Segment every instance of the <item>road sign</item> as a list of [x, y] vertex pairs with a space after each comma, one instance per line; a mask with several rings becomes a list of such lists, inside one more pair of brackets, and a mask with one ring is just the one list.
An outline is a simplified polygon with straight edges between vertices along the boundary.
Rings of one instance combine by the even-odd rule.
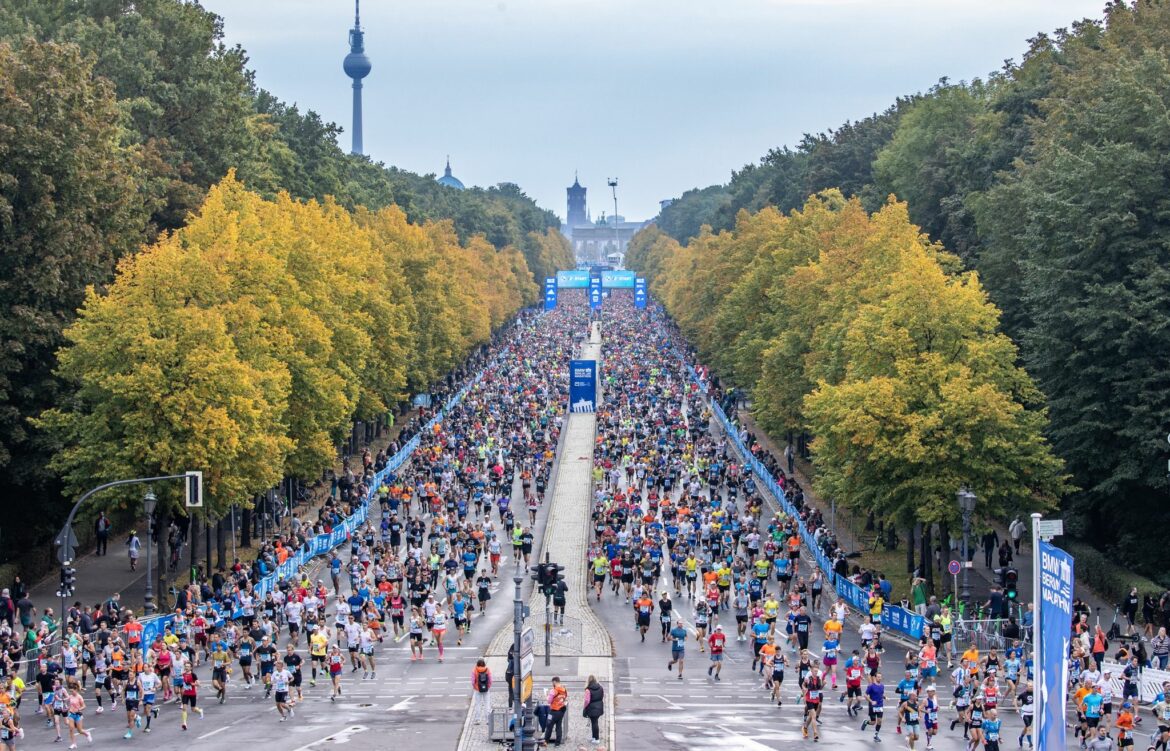
[[521, 655], [532, 654], [535, 643], [535, 633], [532, 627], [527, 627], [522, 631], [521, 638]]
[[530, 676], [533, 670], [534, 664], [534, 654], [530, 653], [521, 657], [521, 675], [526, 676]]
[[533, 677], [530, 673], [522, 678], [521, 682], [520, 697], [520, 701], [523, 703], [528, 701], [532, 694], [533, 686]]
[[1037, 521], [1038, 527], [1038, 533], [1041, 539], [1047, 541], [1059, 536], [1063, 536], [1063, 520], [1059, 519], [1052, 520], [1046, 519]]
[[957, 575], [960, 571], [961, 567], [959, 561], [955, 560], [951, 560], [948, 565], [948, 572], [952, 575]]
[[59, 562], [63, 564], [74, 560], [76, 555], [76, 548], [78, 545], [78, 541], [72, 527], [67, 525], [59, 533], [53, 543], [58, 546], [57, 557]]

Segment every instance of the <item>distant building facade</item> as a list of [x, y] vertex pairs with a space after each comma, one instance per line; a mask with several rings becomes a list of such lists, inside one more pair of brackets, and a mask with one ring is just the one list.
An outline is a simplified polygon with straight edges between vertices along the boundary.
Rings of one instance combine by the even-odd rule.
[[597, 221], [591, 220], [587, 204], [587, 188], [581, 185], [576, 176], [573, 185], [567, 188], [567, 220], [562, 226], [562, 232], [571, 243], [578, 263], [605, 264], [621, 267], [628, 245], [635, 234], [649, 223], [649, 221], [627, 221], [621, 216], [607, 218], [603, 213]]

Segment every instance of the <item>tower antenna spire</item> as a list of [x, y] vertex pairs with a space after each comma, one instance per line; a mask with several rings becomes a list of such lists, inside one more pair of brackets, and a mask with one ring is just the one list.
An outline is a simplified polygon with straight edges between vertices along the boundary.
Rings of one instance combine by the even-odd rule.
[[355, 0], [355, 28], [360, 29], [360, 0]]

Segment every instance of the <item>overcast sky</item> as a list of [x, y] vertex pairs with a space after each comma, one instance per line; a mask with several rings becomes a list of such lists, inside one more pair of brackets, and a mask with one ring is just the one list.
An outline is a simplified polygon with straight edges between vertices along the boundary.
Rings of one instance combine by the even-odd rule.
[[[454, 174], [470, 186], [512, 181], [563, 218], [566, 188], [578, 169], [594, 215], [613, 209], [605, 178], [617, 176], [620, 213], [634, 220], [656, 215], [659, 200], [728, 179], [732, 170], [759, 159], [770, 148], [884, 109], [899, 95], [925, 90], [944, 75], [954, 80], [983, 76], [1024, 52], [1027, 38], [1099, 14], [1105, 0], [362, 0], [362, 23], [373, 70], [364, 83], [365, 151], [376, 160], [421, 173], [440, 173], [449, 153]], [[353, 18], [353, 0], [202, 0], [203, 5], [224, 17], [227, 41], [247, 49], [259, 86], [343, 126], [342, 146], [349, 150], [351, 89], [341, 67]]]

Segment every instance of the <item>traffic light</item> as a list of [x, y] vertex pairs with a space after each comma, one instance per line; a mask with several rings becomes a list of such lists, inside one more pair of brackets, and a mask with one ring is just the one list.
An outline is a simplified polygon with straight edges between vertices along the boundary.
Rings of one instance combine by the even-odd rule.
[[1007, 597], [1011, 600], [1016, 600], [1018, 596], [1018, 571], [1013, 568], [1008, 568], [1004, 574], [1004, 587]]
[[546, 596], [551, 597], [555, 590], [558, 583], [564, 579], [564, 575], [560, 572], [564, 571], [564, 566], [551, 562], [549, 563], [540, 563], [532, 574], [532, 579], [536, 582], [539, 589]]
[[67, 565], [61, 567], [60, 576], [59, 596], [65, 597], [72, 596], [76, 583], [76, 569]]

